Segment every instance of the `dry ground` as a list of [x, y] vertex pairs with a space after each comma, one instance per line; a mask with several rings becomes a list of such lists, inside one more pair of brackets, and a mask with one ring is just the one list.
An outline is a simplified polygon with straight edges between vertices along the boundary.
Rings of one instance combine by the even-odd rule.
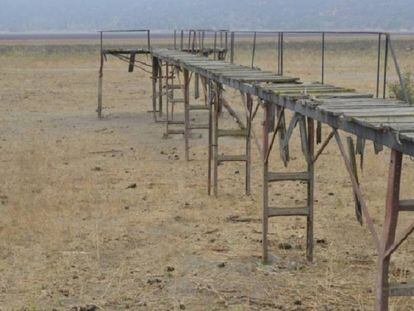
[[[261, 239], [260, 209], [261, 195], [261, 174], [258, 154], [254, 151], [253, 180], [253, 196], [243, 196], [243, 166], [228, 163], [219, 168], [220, 196], [216, 199], [206, 194], [206, 136], [192, 140], [192, 162], [183, 161], [183, 142], [181, 137], [163, 139], [164, 126], [153, 123], [149, 113], [151, 91], [149, 76], [142, 73], [128, 74], [126, 65], [112, 59], [105, 72], [104, 120], [98, 121], [95, 114], [98, 58], [94, 46], [89, 54], [73, 48], [49, 51], [29, 42], [2, 53], [0, 57], [0, 199], [0, 310], [68, 310], [72, 309], [133, 310], [251, 310], [372, 310], [374, 277], [376, 256], [366, 227], [359, 226], [355, 219], [350, 184], [335, 145], [330, 145], [316, 167], [315, 262], [308, 265], [304, 260], [305, 220], [297, 218], [271, 220], [271, 249], [275, 260], [273, 265], [264, 266], [260, 263]], [[388, 157], [388, 151], [375, 155], [369, 142], [362, 179], [368, 205], [378, 226], [382, 220]], [[345, 85], [359, 84], [363, 90], [372, 86], [372, 82], [361, 84], [356, 77], [369, 77], [371, 72], [364, 74], [369, 58], [371, 64], [375, 53], [362, 53], [362, 60], [357, 61], [354, 53], [346, 53], [335, 66], [343, 69], [347, 64], [357, 73], [334, 76]], [[405, 243], [394, 257], [391, 271], [392, 279], [403, 281], [414, 275], [413, 239]], [[272, 185], [271, 202], [303, 200], [306, 196], [301, 185]], [[316, 57], [315, 53], [295, 55], [289, 70], [293, 73], [302, 70], [304, 77], [312, 77], [315, 66], [306, 63], [307, 57]], [[405, 157], [402, 196], [413, 197], [413, 161]], [[392, 310], [413, 310], [413, 299], [393, 299]], [[299, 147], [295, 139], [291, 169], [299, 169], [303, 164]], [[242, 149], [238, 142], [227, 142], [223, 150]], [[279, 249], [279, 243], [289, 243], [292, 249]], [[238, 94], [229, 94], [237, 104]], [[273, 161], [275, 168], [281, 168], [279, 161]], [[409, 219], [403, 218], [400, 224], [405, 225]], [[226, 115], [224, 123], [231, 123]]]

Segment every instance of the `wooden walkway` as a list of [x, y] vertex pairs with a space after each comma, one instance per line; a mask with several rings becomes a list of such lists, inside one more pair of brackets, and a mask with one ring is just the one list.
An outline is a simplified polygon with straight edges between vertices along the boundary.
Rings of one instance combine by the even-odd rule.
[[[375, 305], [375, 310], [381, 311], [388, 310], [389, 296], [414, 296], [414, 283], [398, 284], [389, 284], [388, 274], [391, 256], [414, 230], [414, 222], [397, 236], [398, 217], [404, 217], [404, 212], [414, 212], [414, 199], [400, 199], [400, 185], [403, 154], [414, 156], [414, 107], [400, 100], [374, 98], [371, 94], [358, 92], [352, 89], [326, 84], [301, 82], [299, 78], [280, 75], [274, 73], [176, 50], [152, 48], [150, 52], [152, 59], [152, 80], [154, 121], [161, 121], [156, 118], [162, 115], [163, 97], [167, 100], [167, 133], [184, 134], [186, 159], [189, 160], [189, 141], [191, 130], [208, 130], [209, 141], [208, 164], [208, 194], [213, 183], [213, 195], [218, 196], [218, 164], [229, 161], [243, 162], [246, 166], [246, 194], [250, 195], [250, 166], [251, 160], [250, 141], [253, 137], [262, 157], [263, 169], [262, 235], [263, 261], [268, 263], [268, 222], [270, 217], [306, 216], [306, 256], [309, 262], [313, 260], [314, 163], [319, 159], [325, 148], [331, 141], [335, 140], [350, 178], [354, 194], [356, 219], [362, 224], [364, 220], [372, 236], [373, 243], [378, 254]], [[359, 181], [355, 154], [363, 155], [366, 140], [373, 141], [377, 153], [385, 146], [391, 149], [388, 183], [382, 232], [378, 233], [367, 207]], [[277, 140], [280, 154], [286, 167], [289, 161], [289, 141], [295, 128], [299, 128], [302, 149], [307, 167], [302, 172], [269, 172], [270, 155]], [[306, 184], [306, 206], [294, 207], [269, 206], [269, 183], [299, 181]], [[246, 141], [245, 155], [219, 155], [219, 138], [226, 136], [242, 138]], [[246, 120], [242, 120], [224, 97], [224, 85], [240, 92]], [[235, 130], [219, 129], [219, 115], [224, 106], [240, 127]], [[168, 100], [184, 104], [184, 121], [169, 121]], [[197, 109], [208, 111], [209, 119], [207, 124], [195, 126], [190, 123], [190, 112]], [[204, 93], [204, 105], [190, 104], [190, 83], [194, 73], [195, 99], [199, 98], [198, 84], [200, 78]], [[263, 110], [261, 144], [251, 124], [261, 106]], [[102, 67], [101, 63], [98, 113], [100, 117], [102, 108]], [[356, 146], [351, 137], [347, 137], [347, 144], [343, 143], [339, 130], [356, 136]], [[185, 125], [183, 130], [168, 131], [168, 124]], [[328, 135], [322, 134], [322, 124], [331, 129]], [[182, 91], [182, 98], [173, 97], [174, 90]], [[174, 84], [174, 80], [181, 73], [183, 77], [179, 84]], [[130, 71], [136, 59], [130, 54]], [[258, 103], [254, 109], [253, 97], [258, 97]], [[289, 120], [285, 111], [290, 111], [292, 116]], [[322, 144], [316, 151], [315, 144]]]

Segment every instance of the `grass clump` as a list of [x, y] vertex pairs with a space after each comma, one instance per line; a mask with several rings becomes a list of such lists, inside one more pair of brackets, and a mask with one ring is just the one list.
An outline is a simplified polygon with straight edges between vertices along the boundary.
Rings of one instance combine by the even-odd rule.
[[[409, 99], [412, 105], [414, 102], [414, 74], [410, 72], [406, 72], [402, 77], [407, 94]], [[398, 82], [396, 82], [390, 83], [389, 88], [389, 92], [390, 90], [391, 97], [401, 100], [406, 100], [403, 90], [398, 80]]]

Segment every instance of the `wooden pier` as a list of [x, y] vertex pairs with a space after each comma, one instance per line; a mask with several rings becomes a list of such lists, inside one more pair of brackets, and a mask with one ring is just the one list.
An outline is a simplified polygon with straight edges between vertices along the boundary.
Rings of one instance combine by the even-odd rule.
[[[170, 134], [184, 134], [184, 145], [185, 158], [189, 161], [190, 138], [192, 129], [206, 129], [209, 135], [208, 158], [208, 192], [218, 196], [218, 167], [220, 163], [231, 161], [244, 162], [246, 169], [246, 194], [250, 195], [251, 155], [251, 140], [253, 139], [261, 154], [263, 166], [262, 236], [263, 262], [268, 263], [268, 220], [272, 217], [304, 216], [307, 220], [306, 237], [306, 256], [308, 261], [313, 261], [313, 245], [315, 162], [319, 159], [327, 145], [334, 140], [338, 147], [354, 191], [355, 210], [358, 221], [364, 220], [372, 236], [373, 243], [378, 254], [375, 310], [388, 310], [389, 296], [405, 296], [414, 295], [414, 284], [389, 284], [388, 273], [391, 256], [414, 230], [414, 223], [396, 235], [398, 217], [405, 217], [407, 212], [414, 212], [414, 200], [399, 196], [402, 161], [403, 155], [414, 156], [414, 107], [405, 101], [380, 98], [376, 98], [371, 94], [323, 83], [304, 83], [297, 77], [291, 77], [236, 64], [231, 60], [208, 58], [215, 50], [203, 51], [196, 49], [188, 51], [152, 47], [148, 52], [152, 58], [152, 104], [155, 121], [162, 121], [167, 124], [166, 135], [171, 124], [169, 105], [178, 98], [173, 95], [175, 90], [182, 91], [182, 97], [177, 101], [184, 104], [184, 119], [174, 124], [183, 126], [182, 130]], [[384, 146], [390, 148], [388, 187], [385, 205], [385, 219], [380, 233], [376, 231], [358, 180], [355, 153], [363, 153], [365, 141], [372, 141], [379, 152]], [[268, 206], [269, 183], [281, 183], [299, 181], [306, 183], [306, 206]], [[289, 142], [295, 129], [299, 130], [302, 150], [306, 165], [300, 172], [269, 172], [270, 156], [277, 143], [283, 161], [287, 165], [289, 161]], [[220, 137], [229, 137], [245, 139], [246, 149], [243, 155], [218, 155]], [[223, 94], [226, 87], [240, 92], [244, 116], [240, 118]], [[219, 114], [226, 108], [236, 121], [237, 129], [221, 129], [219, 125]], [[198, 109], [208, 111], [208, 121], [201, 125], [191, 124], [190, 111]], [[190, 102], [190, 86], [192, 78], [198, 98], [200, 81], [203, 92], [204, 105], [195, 105]], [[263, 109], [262, 136], [252, 132], [252, 124], [259, 108]], [[167, 119], [159, 120], [162, 110], [163, 97], [167, 100]], [[355, 135], [356, 145], [351, 137], [344, 144], [339, 131]], [[322, 123], [331, 129], [327, 134], [322, 133]], [[98, 113], [101, 117], [102, 93], [100, 88], [100, 101]], [[178, 84], [174, 82], [180, 74], [182, 78]], [[387, 33], [387, 44], [391, 43]], [[130, 63], [134, 62], [130, 53]]]

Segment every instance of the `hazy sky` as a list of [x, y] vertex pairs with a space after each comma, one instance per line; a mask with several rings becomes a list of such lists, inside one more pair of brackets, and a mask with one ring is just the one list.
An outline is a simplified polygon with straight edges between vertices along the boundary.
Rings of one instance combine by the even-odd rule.
[[210, 28], [255, 29], [264, 28], [283, 29], [351, 29], [414, 30], [414, 0], [260, 0], [160, 0], [156, 1], [152, 0], [0, 0], [0, 31], [91, 31], [103, 28], [124, 28], [147, 27], [154, 29], [166, 29], [186, 27]]

